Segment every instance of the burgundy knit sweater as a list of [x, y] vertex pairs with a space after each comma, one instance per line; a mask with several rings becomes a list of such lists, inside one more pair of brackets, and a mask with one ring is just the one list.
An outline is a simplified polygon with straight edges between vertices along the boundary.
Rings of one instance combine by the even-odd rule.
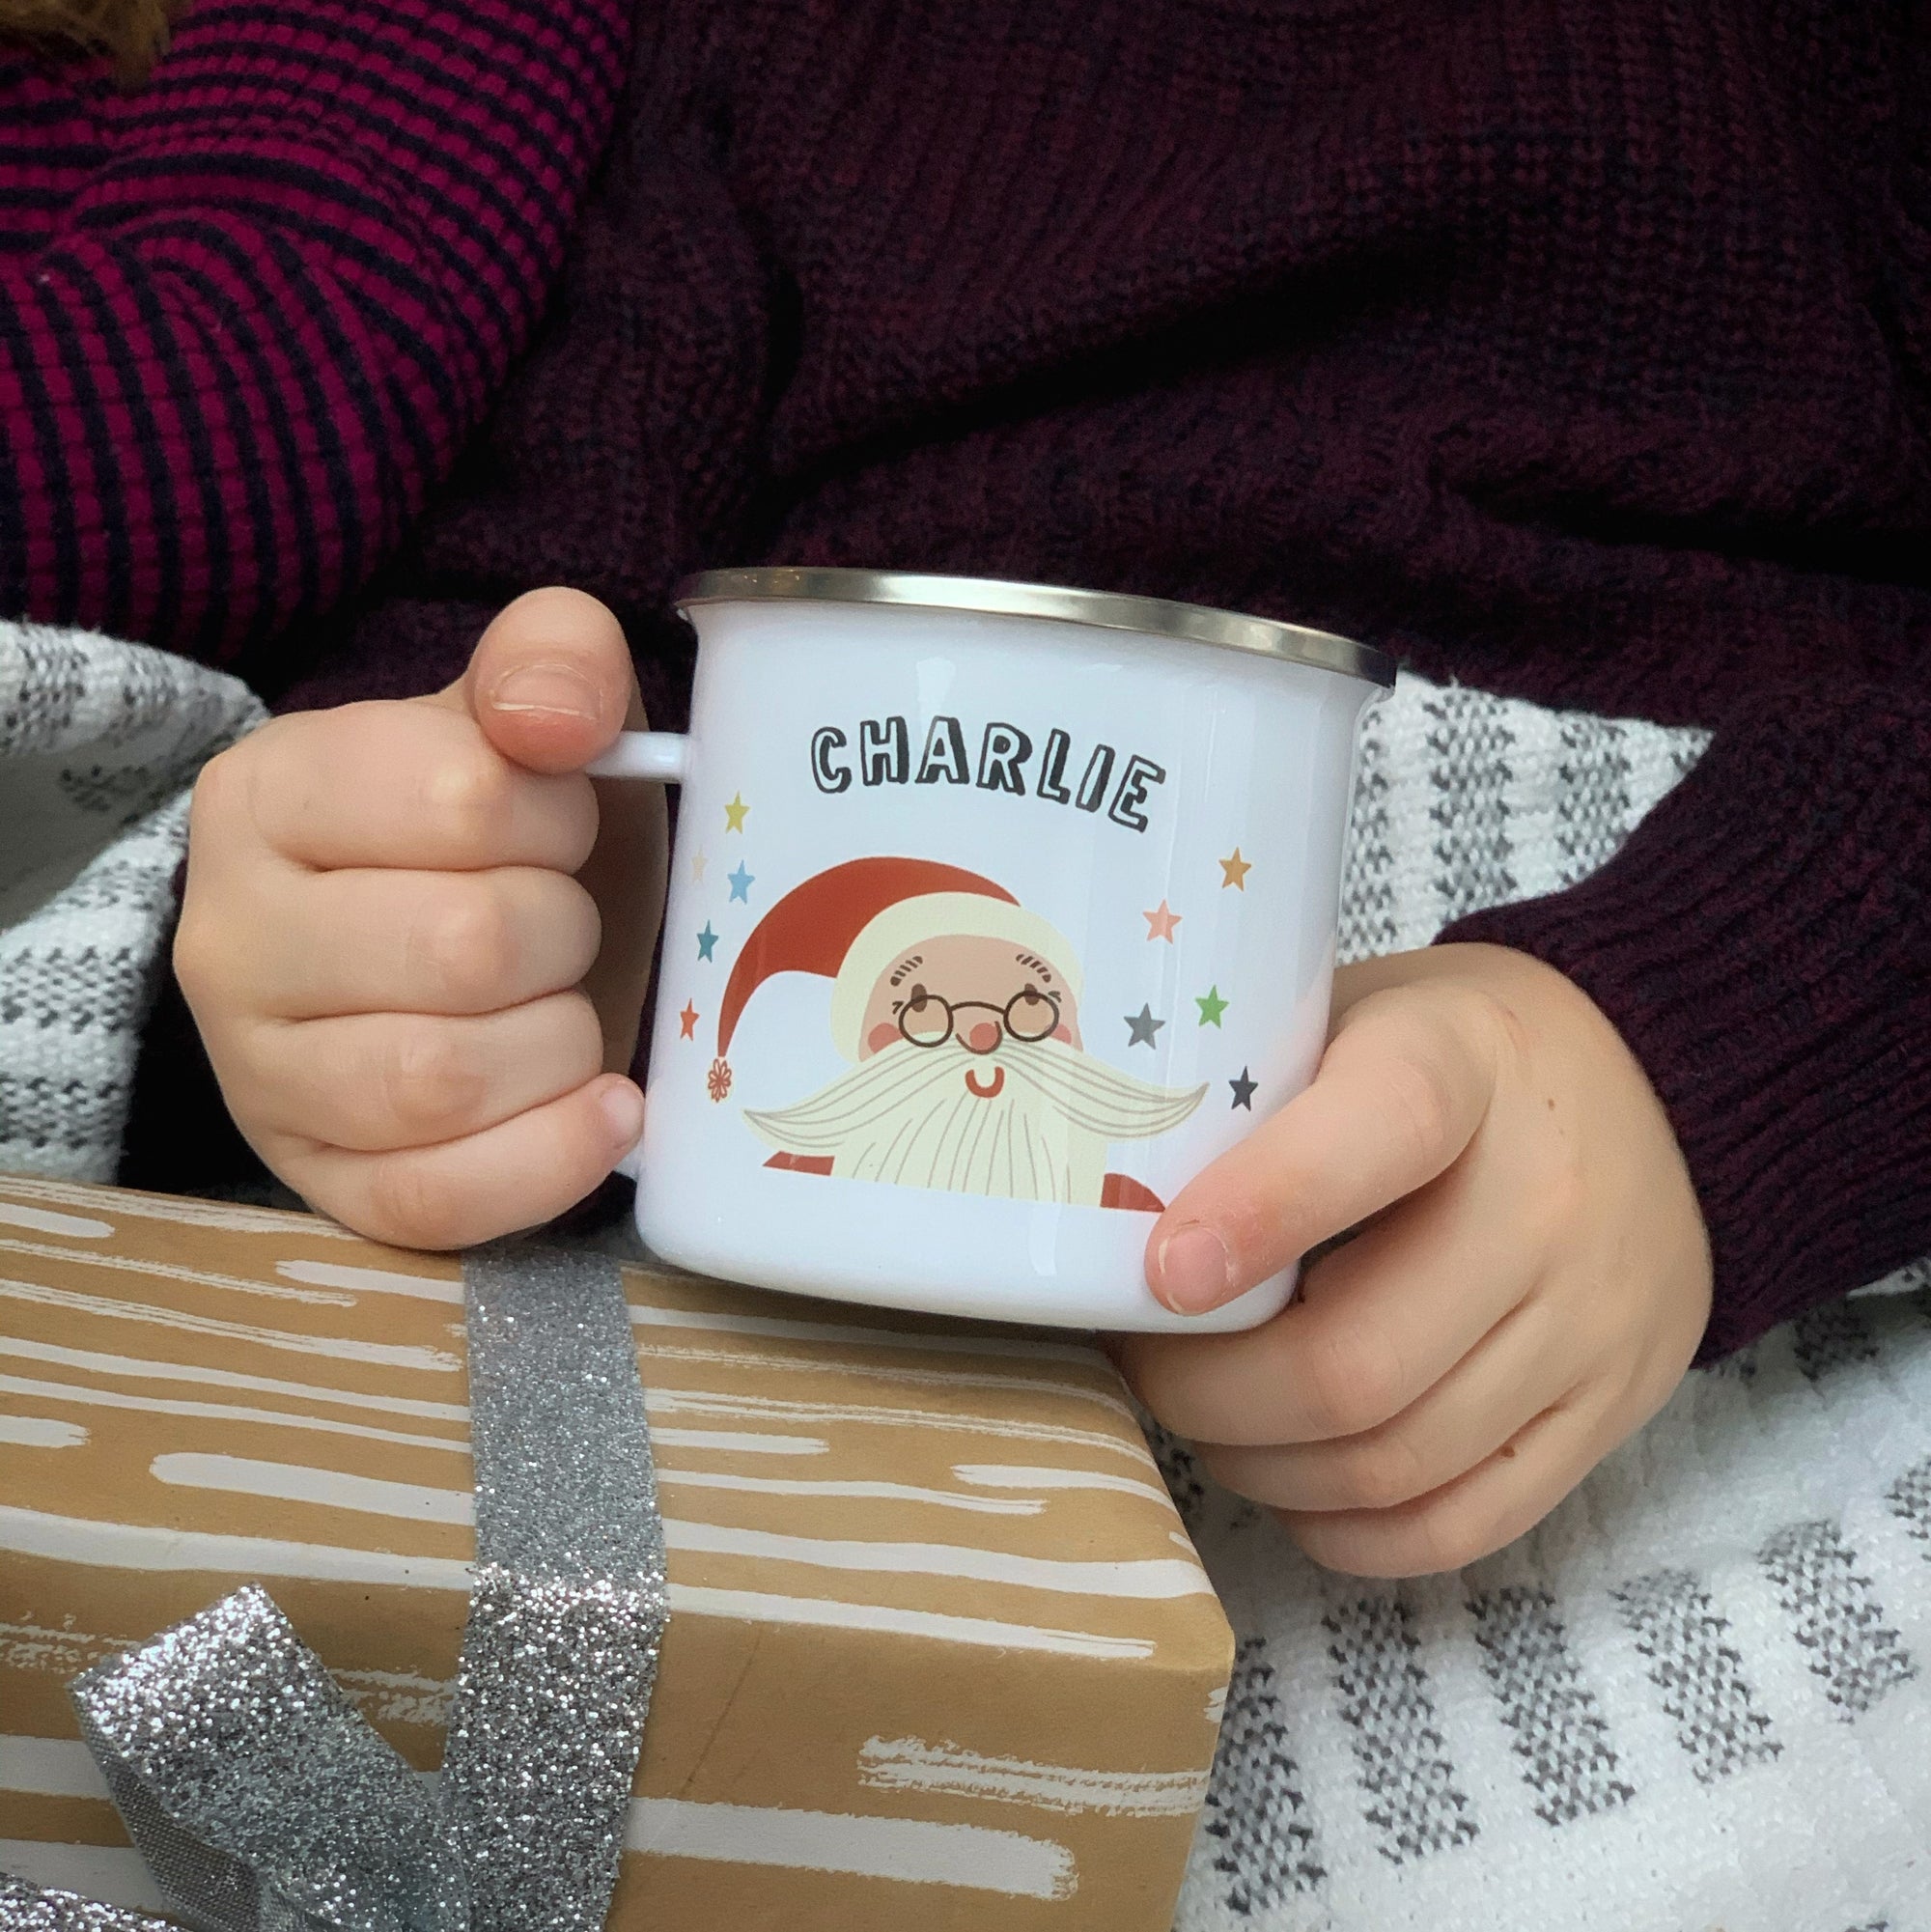
[[0, 50], [0, 611], [78, 623], [218, 657], [327, 608], [366, 577], [449, 467], [533, 326], [619, 94], [630, 29], [625, 0], [197, 0], [151, 84], [129, 95], [115, 89], [102, 63]]
[[653, 710], [678, 720], [688, 660], [664, 601], [681, 571], [759, 559], [987, 573], [1144, 591], [1289, 616], [1382, 644], [1420, 670], [1549, 703], [1716, 727], [1712, 751], [1606, 870], [1578, 889], [1453, 929], [1527, 949], [1567, 969], [1624, 1031], [1669, 1110], [1711, 1228], [1719, 1287], [1707, 1354], [1931, 1250], [1931, 14], [1893, 0], [667, 0], [651, 10], [610, 174], [579, 236], [553, 324], [383, 593], [284, 692], [288, 704], [425, 688], [454, 674], [491, 605], [534, 581], [571, 580], [610, 599], [630, 623]]

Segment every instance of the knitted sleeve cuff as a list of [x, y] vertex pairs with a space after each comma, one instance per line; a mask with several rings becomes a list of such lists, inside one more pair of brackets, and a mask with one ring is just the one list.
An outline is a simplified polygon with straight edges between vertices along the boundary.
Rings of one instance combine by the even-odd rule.
[[1720, 1358], [1808, 1305], [1840, 1296], [1931, 1251], [1931, 701], [1868, 687], [1759, 693], [1721, 727], [1703, 760], [1600, 872], [1563, 893], [1462, 918], [1438, 938], [1509, 945], [1555, 966], [1589, 994], [1621, 1032], [1655, 1085], [1687, 1161], [1712, 1242], [1716, 1301], [1699, 1359]]

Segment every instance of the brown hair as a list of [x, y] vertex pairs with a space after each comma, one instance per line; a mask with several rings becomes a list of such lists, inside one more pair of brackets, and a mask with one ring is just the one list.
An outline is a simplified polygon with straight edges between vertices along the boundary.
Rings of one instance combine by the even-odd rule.
[[141, 81], [167, 45], [171, 19], [182, 11], [185, 0], [0, 0], [0, 40], [26, 40], [107, 55], [125, 82]]

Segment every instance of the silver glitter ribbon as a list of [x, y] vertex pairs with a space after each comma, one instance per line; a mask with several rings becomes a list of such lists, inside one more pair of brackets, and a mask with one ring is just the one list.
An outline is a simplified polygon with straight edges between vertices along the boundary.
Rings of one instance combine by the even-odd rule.
[[[172, 1904], [207, 1932], [594, 1932], [607, 1918], [668, 1605], [663, 1538], [632, 1334], [617, 1264], [602, 1257], [499, 1246], [465, 1260], [478, 1555], [441, 1778], [435, 1794], [362, 1719], [265, 1592], [250, 1584], [138, 1650], [83, 1673], [71, 1687], [83, 1732], [131, 1836]], [[157, 1920], [0, 1875], [0, 1932], [169, 1932]]]

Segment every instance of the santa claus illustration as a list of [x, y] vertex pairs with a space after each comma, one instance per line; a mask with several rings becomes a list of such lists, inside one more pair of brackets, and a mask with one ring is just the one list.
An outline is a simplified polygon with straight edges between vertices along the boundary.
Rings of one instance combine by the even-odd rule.
[[770, 975], [797, 970], [831, 978], [833, 1041], [851, 1068], [819, 1091], [784, 1109], [745, 1109], [745, 1122], [777, 1152], [767, 1164], [861, 1180], [1021, 1199], [1158, 1210], [1161, 1203], [1147, 1188], [1105, 1167], [1109, 1144], [1159, 1135], [1191, 1115], [1206, 1090], [1159, 1088], [1106, 1064], [1084, 1050], [1079, 1030], [1080, 968], [1065, 938], [991, 880], [955, 866], [904, 856], [854, 859], [811, 878], [777, 902], [755, 927], [734, 964], [718, 1015], [718, 1054], [709, 1078], [714, 1099], [730, 1092], [729, 1043], [748, 999]]

